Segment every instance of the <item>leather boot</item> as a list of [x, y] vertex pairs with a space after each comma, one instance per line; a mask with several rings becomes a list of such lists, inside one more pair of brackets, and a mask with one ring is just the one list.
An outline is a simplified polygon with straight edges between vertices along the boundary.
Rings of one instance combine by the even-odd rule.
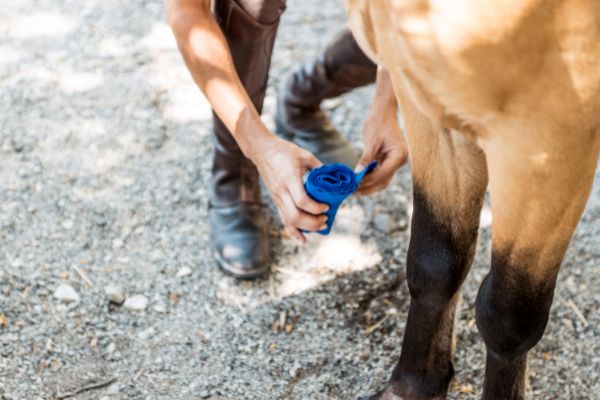
[[[213, 137], [214, 153], [210, 197], [210, 219], [214, 244], [215, 257], [218, 265], [223, 271], [240, 279], [250, 279], [267, 274], [270, 266], [270, 250], [265, 207], [261, 200], [258, 173], [254, 165], [243, 154], [231, 134], [216, 115], [214, 115], [214, 133]], [[253, 7], [244, 8], [244, 1], [224, 0], [216, 0], [214, 6], [214, 13], [219, 24], [227, 39], [237, 72], [255, 107], [260, 113], [265, 95], [272, 49], [279, 19], [285, 7], [285, 3], [281, 0], [270, 1], [274, 5], [268, 10], [277, 12], [273, 17], [273, 12], [265, 23], [258, 19], [262, 15], [252, 15], [252, 10], [259, 12], [264, 8], [253, 8], [257, 0], [245, 2]]]
[[324, 52], [311, 62], [299, 66], [284, 82], [279, 91], [276, 116], [276, 128], [279, 135], [310, 151], [324, 163], [341, 162], [354, 168], [359, 159], [359, 153], [347, 139], [343, 137], [320, 107], [322, 100], [338, 96], [355, 88], [375, 82], [377, 67], [361, 50], [349, 30], [344, 30], [329, 43]]

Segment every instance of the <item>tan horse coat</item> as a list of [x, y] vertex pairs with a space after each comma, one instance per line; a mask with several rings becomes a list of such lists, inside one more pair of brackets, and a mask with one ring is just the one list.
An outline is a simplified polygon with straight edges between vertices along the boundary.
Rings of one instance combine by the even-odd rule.
[[[410, 149], [415, 186], [421, 189], [437, 221], [448, 226], [456, 238], [472, 229], [484, 191], [489, 187], [493, 216], [493, 251], [499, 260], [496, 273], [525, 280], [535, 287], [553, 286], [559, 266], [590, 192], [600, 149], [600, 0], [452, 0], [346, 0], [351, 26], [358, 43], [376, 62], [390, 72], [403, 117]], [[515, 398], [519, 398], [522, 389], [515, 389]], [[482, 331], [489, 351], [491, 343]]]

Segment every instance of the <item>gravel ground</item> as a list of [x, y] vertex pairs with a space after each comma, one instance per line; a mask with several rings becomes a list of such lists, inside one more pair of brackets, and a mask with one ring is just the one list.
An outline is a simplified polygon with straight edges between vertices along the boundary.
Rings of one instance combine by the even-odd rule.
[[[334, 233], [327, 238], [315, 237], [302, 249], [280, 235], [280, 225], [274, 220], [272, 234], [276, 261], [271, 279], [239, 284], [217, 271], [210, 253], [206, 194], [210, 161], [210, 110], [187, 75], [164, 19], [163, 4], [158, 1], [7, 0], [0, 12], [0, 397], [4, 399], [62, 398], [82, 390], [77, 399], [352, 399], [381, 387], [398, 357], [408, 304], [404, 272], [410, 210], [410, 175], [405, 167], [388, 190], [370, 199], [352, 199], [342, 211]], [[546, 335], [531, 354], [530, 391], [534, 399], [600, 399], [600, 175], [565, 260]], [[275, 86], [297, 61], [315, 54], [345, 22], [341, 0], [291, 2], [281, 24], [264, 118], [271, 125]], [[457, 327], [457, 377], [450, 392], [450, 399], [478, 399], [483, 376], [484, 349], [473, 322], [475, 293], [490, 263], [490, 214], [486, 207], [475, 266], [466, 284]], [[365, 88], [327, 104], [336, 123], [360, 145], [360, 129], [372, 88]], [[104, 290], [107, 285], [120, 286], [128, 299], [124, 306], [109, 304]], [[54, 298], [57, 293], [75, 301], [65, 303]], [[110, 294], [119, 302], [118, 288]]]

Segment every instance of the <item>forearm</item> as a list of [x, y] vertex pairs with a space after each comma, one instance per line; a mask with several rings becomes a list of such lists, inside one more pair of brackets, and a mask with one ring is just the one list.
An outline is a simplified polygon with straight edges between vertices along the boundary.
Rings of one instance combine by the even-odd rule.
[[193, 79], [208, 99], [214, 110], [234, 137], [244, 154], [250, 159], [254, 158], [253, 149], [260, 148], [262, 143], [271, 138], [271, 134], [264, 125], [239, 79], [225, 38], [214, 17], [210, 11], [210, 0], [167, 0], [167, 6], [168, 18], [183, 57]]
[[371, 111], [376, 110], [390, 112], [392, 109], [395, 114], [397, 107], [397, 101], [389, 72], [383, 68], [378, 67], [375, 92], [372, 102]]

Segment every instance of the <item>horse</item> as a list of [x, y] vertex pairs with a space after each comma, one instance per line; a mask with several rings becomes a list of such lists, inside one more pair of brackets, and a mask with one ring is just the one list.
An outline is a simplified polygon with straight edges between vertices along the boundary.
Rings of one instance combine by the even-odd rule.
[[591, 190], [600, 150], [600, 2], [593, 0], [452, 0], [345, 0], [351, 28], [360, 46], [380, 67], [389, 71], [400, 110], [411, 156], [414, 207], [407, 261], [407, 281], [411, 298], [400, 358], [383, 390], [365, 400], [413, 400], [445, 398], [454, 372], [452, 359], [454, 318], [460, 289], [472, 263], [478, 234], [479, 216], [488, 188], [493, 218], [491, 266], [478, 291], [476, 302], [476, 324], [486, 347], [486, 366], [482, 392], [483, 400], [523, 399], [526, 392], [527, 353], [541, 338], [547, 324], [560, 265]]

